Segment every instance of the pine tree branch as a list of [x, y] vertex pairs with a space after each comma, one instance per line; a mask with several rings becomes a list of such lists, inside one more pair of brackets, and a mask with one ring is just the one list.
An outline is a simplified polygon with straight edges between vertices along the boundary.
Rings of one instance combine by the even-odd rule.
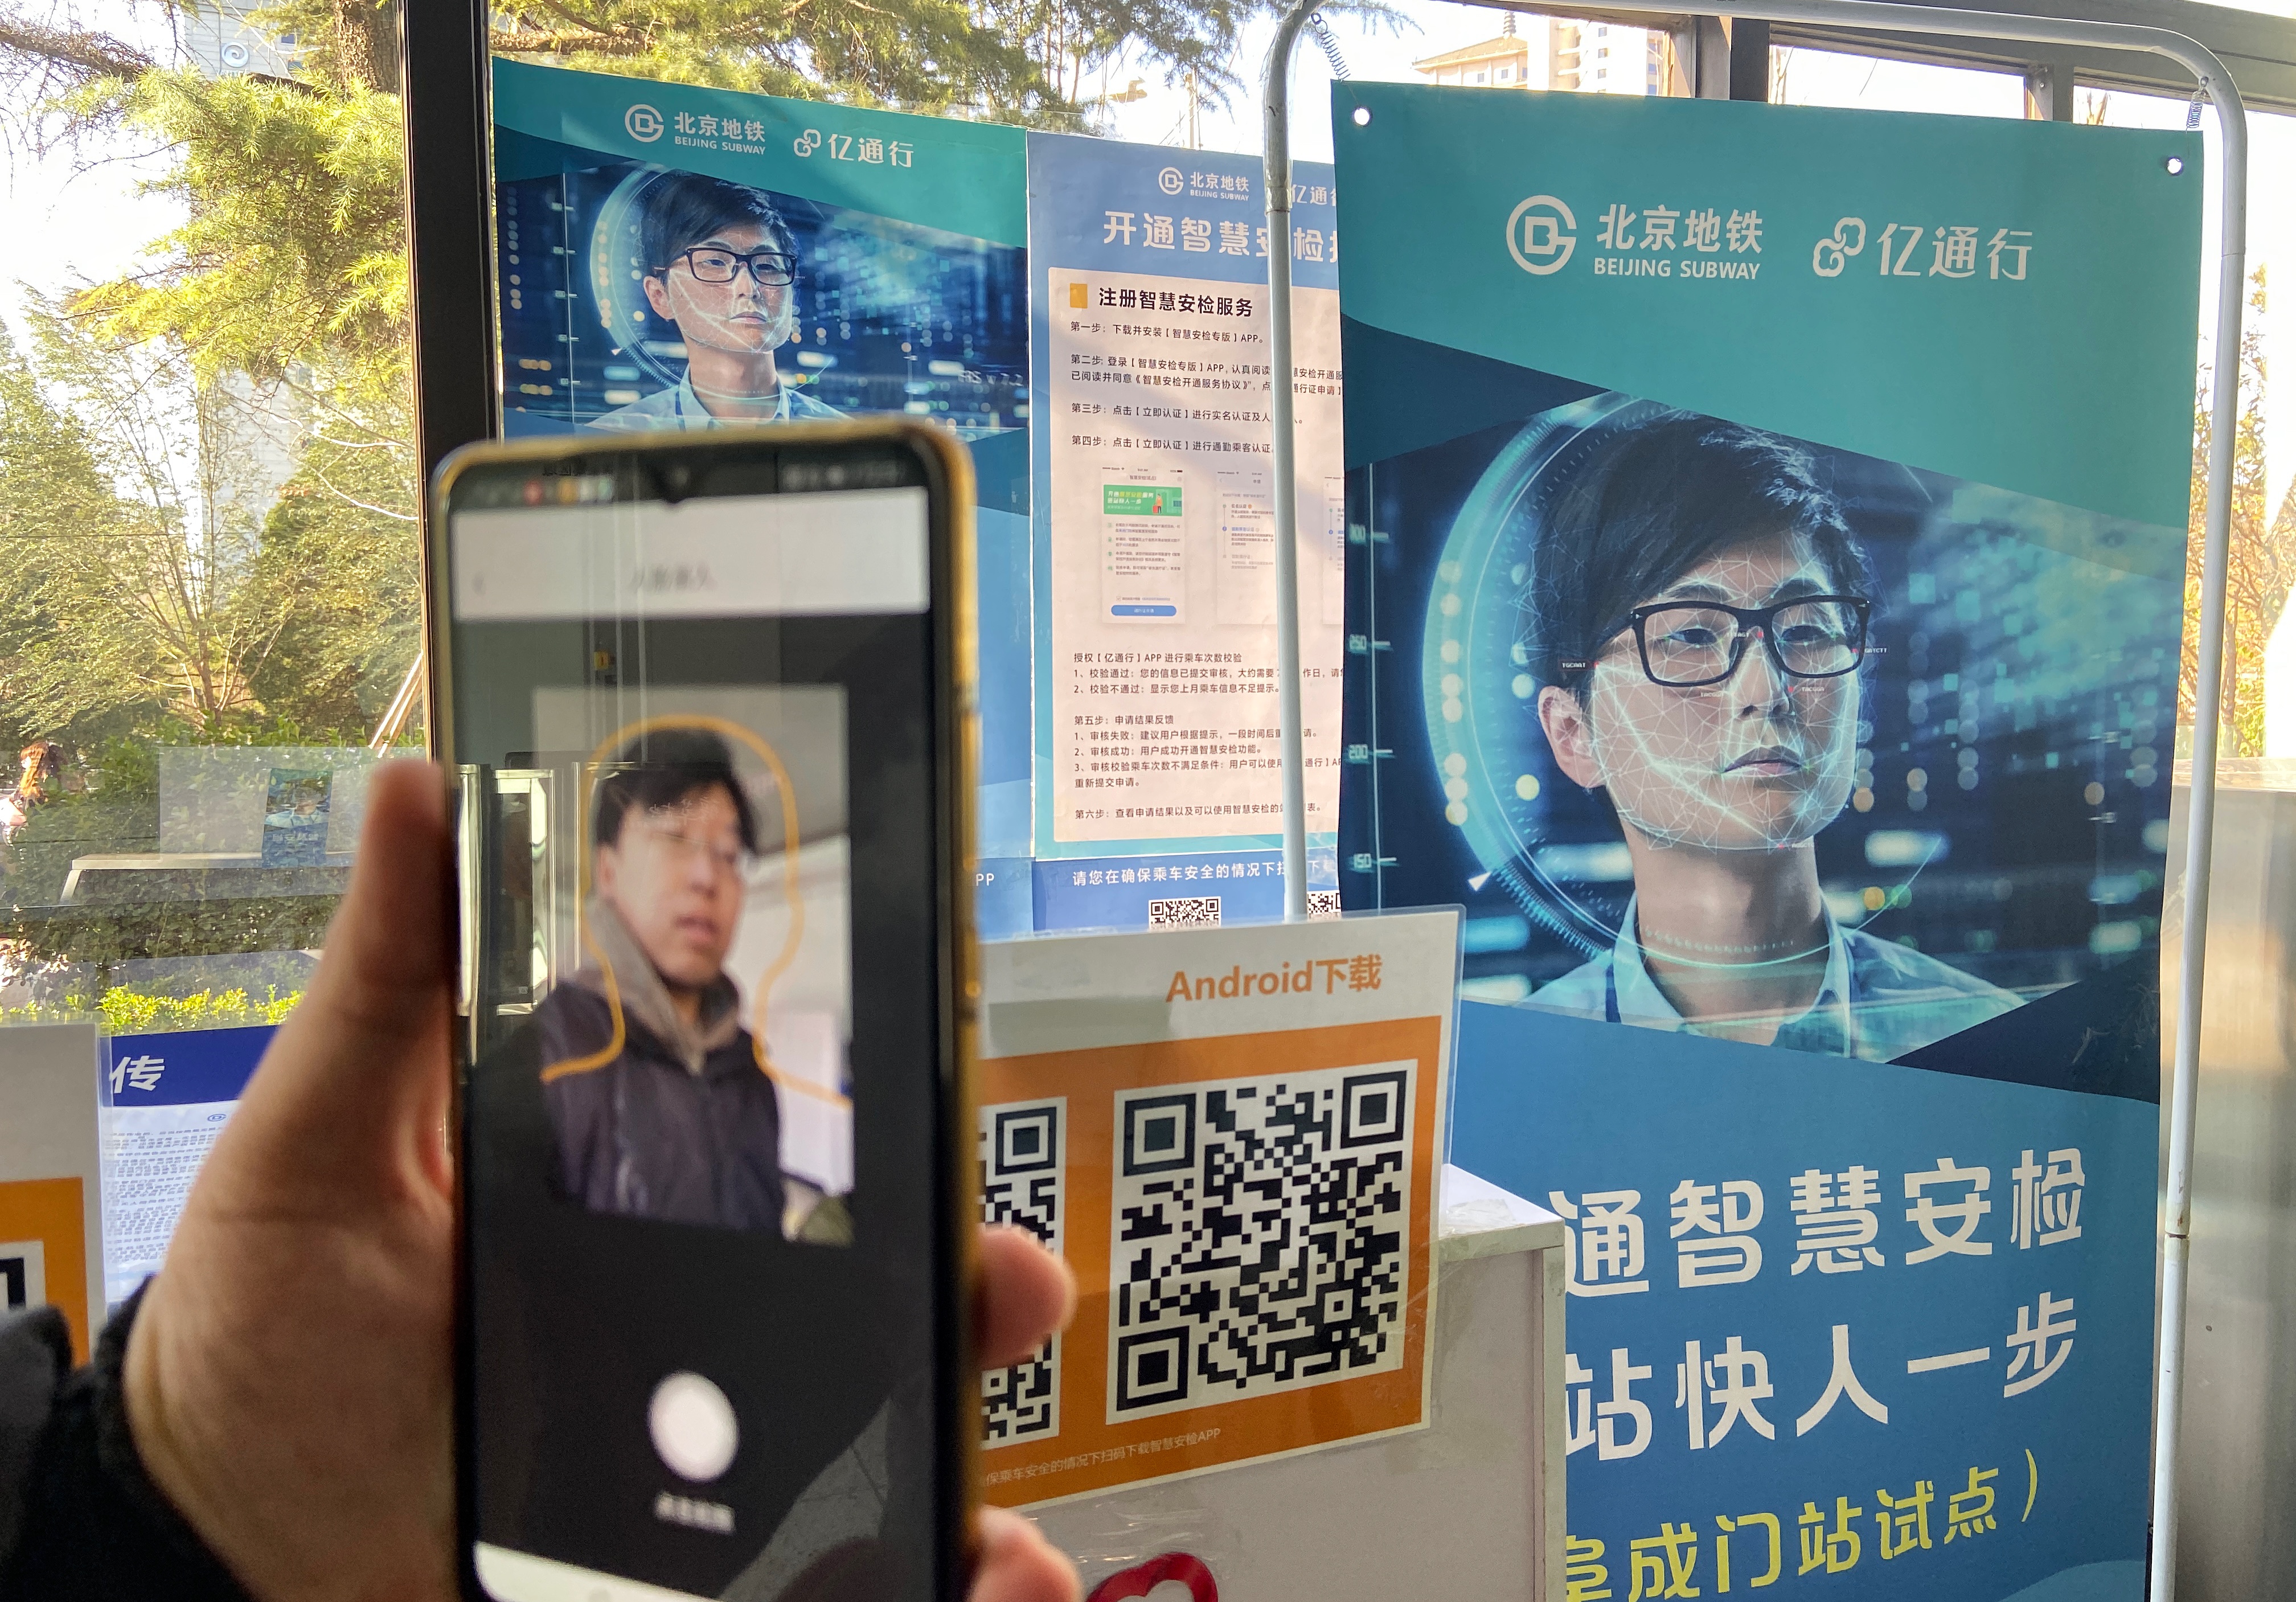
[[106, 78], [131, 80], [156, 69], [157, 63], [144, 53], [111, 36], [90, 29], [53, 27], [32, 21], [14, 11], [0, 11], [0, 53], [12, 54], [69, 69], [83, 82]]

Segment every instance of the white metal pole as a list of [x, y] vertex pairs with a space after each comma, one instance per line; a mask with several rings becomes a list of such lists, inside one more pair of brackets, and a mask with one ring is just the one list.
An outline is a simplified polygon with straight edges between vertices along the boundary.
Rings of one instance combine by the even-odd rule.
[[2220, 65], [2200, 78], [2218, 110], [2224, 191], [2198, 659], [2176, 1039], [2169, 1105], [2169, 1138], [2164, 1215], [2154, 1445], [2151, 1591], [2152, 1602], [2169, 1602], [2175, 1595], [2179, 1440], [2186, 1324], [2191, 1201], [2224, 657], [2231, 490], [2236, 439], [2245, 262], [2246, 127], [2237, 94]]
[[[2219, 271], [2193, 755], [2175, 1049], [2167, 1109], [2169, 1124], [2156, 1388], [2150, 1602], [2172, 1602], [2175, 1590], [2177, 1458], [2184, 1368], [2194, 1138], [2198, 1080], [2224, 648], [2226, 592], [2245, 267], [2247, 136], [2243, 104], [2227, 70], [2205, 45], [2162, 29], [1857, 0], [1677, 0], [1663, 8], [1614, 5], [1609, 11], [1843, 24], [1864, 29], [2146, 52], [2173, 59], [2191, 70], [2218, 113], [2221, 137]], [[1284, 772], [1287, 905], [1304, 914], [1304, 880], [1291, 865], [1295, 846], [1304, 862], [1304, 765], [1298, 735], [1296, 519], [1291, 480], [1293, 350], [1290, 314], [1288, 241], [1276, 231], [1289, 206], [1288, 84], [1293, 46], [1313, 4], [1299, 0], [1279, 26], [1266, 71], [1267, 154], [1270, 183], [1271, 387], [1278, 481], [1279, 670], [1284, 675]], [[1460, 0], [1486, 9], [1529, 12], [1513, 0]]]
[[1300, 668], [1292, 306], [1289, 218], [1292, 185], [1288, 136], [1289, 71], [1296, 42], [1317, 0], [1296, 0], [1281, 21], [1267, 60], [1264, 97], [1270, 356], [1271, 480], [1275, 556], [1280, 752], [1283, 785], [1283, 849], [1285, 917], [1295, 921], [1306, 918], [1308, 908], [1305, 785]]

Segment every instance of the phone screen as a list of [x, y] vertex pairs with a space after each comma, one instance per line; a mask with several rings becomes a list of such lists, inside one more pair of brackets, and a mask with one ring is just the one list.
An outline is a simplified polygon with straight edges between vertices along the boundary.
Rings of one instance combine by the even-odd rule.
[[955, 1276], [947, 1236], [947, 987], [943, 737], [936, 710], [936, 546], [928, 465], [898, 442], [808, 451], [750, 445], [472, 464], [451, 481], [437, 595], [447, 598], [443, 741], [459, 784], [463, 892], [464, 1265], [459, 1445], [469, 1580], [502, 1602], [942, 1594], [962, 1481], [951, 1413]]

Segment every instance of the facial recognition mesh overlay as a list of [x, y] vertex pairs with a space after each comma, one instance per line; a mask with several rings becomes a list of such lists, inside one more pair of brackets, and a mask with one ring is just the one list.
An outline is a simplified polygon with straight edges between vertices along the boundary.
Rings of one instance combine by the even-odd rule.
[[[1596, 1018], [1727, 1031], [1751, 1024], [1745, 978], [1807, 979], [1767, 1019], [1779, 1044], [1882, 1061], [1904, 1056], [2056, 990], [2150, 961], [2158, 939], [2182, 601], [2181, 536], [1604, 392], [1380, 465], [1367, 510], [1374, 526], [1425, 565], [1373, 576], [1398, 670], [1373, 681], [1384, 742], [1401, 748], [1348, 839], [1350, 889], [1367, 901], [1469, 899], [1469, 980], [1484, 992]], [[1725, 917], [1731, 886], [1768, 898]]]
[[[493, 1593], [523, 1602], [533, 1560], [700, 1596], [808, 1594], [831, 1566], [862, 1561], [885, 1595], [930, 1592], [942, 1551], [951, 1454], [935, 1333], [944, 1323], [939, 1124], [939, 860], [927, 501], [922, 489], [632, 501], [622, 469], [539, 481], [623, 491], [623, 500], [525, 497], [516, 481], [469, 478], [495, 498], [449, 513], [451, 740], [462, 801], [466, 981], [478, 1018], [465, 1087], [467, 1511]], [[780, 540], [872, 546], [885, 560], [808, 566], [750, 561]], [[503, 562], [560, 540], [565, 582], [502, 586]]]

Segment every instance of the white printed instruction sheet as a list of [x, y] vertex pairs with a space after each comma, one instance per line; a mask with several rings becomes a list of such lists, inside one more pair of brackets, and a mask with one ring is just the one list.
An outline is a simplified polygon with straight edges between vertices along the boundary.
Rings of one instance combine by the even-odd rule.
[[103, 1141], [106, 1178], [103, 1203], [106, 1302], [117, 1305], [160, 1267], [196, 1176], [237, 1103], [230, 1101], [105, 1108]]
[[[1054, 267], [1046, 278], [1051, 341], [1050, 454], [1054, 839], [1066, 842], [1275, 834], [1282, 824], [1266, 290], [1179, 277]], [[1310, 833], [1336, 828], [1345, 542], [1336, 292], [1295, 291], [1298, 533], [1304, 733]]]

